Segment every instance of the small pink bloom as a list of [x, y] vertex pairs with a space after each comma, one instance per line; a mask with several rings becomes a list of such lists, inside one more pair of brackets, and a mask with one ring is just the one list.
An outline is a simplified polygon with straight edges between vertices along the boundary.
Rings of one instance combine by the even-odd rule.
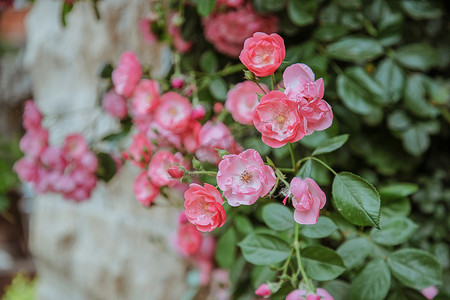
[[180, 22], [181, 18], [178, 12], [174, 12], [169, 15], [168, 22], [168, 28], [167, 30], [169, 34], [172, 38], [173, 44], [176, 50], [182, 54], [187, 52], [191, 49], [192, 45], [192, 42], [186, 41], [183, 39], [180, 28]]
[[177, 250], [181, 255], [186, 256], [192, 255], [199, 251], [202, 243], [202, 233], [193, 225], [189, 223], [181, 224], [177, 231], [176, 242]]
[[113, 81], [116, 93], [125, 97], [125, 98], [129, 98], [133, 93], [140, 79], [142, 74], [142, 69], [138, 58], [132, 51], [127, 51], [122, 54], [117, 67], [112, 74], [112, 81]]
[[149, 127], [146, 132], [147, 139], [154, 144], [158, 145], [159, 148], [165, 148], [174, 147], [178, 149], [181, 148], [182, 141], [182, 137], [180, 133], [175, 132], [165, 127], [161, 126], [159, 122], [155, 121], [149, 122]]
[[129, 157], [132, 161], [133, 164], [141, 168], [147, 167], [149, 163], [151, 158], [152, 152], [151, 146], [145, 135], [141, 134], [142, 133], [138, 133], [133, 136], [132, 142], [129, 147], [128, 152]]
[[90, 198], [92, 191], [91, 189], [81, 188], [75, 188], [72, 192], [63, 194], [64, 198], [72, 200], [74, 200], [77, 202], [81, 202], [86, 200]]
[[228, 7], [231, 7], [236, 8], [243, 4], [244, 2], [244, 0], [219, 0], [217, 1], [218, 5], [224, 5]]
[[147, 172], [141, 172], [135, 180], [133, 186], [133, 190], [136, 198], [142, 205], [147, 207], [151, 205], [159, 194], [159, 188], [152, 183], [148, 177]]
[[176, 153], [175, 155], [167, 151], [163, 150], [156, 153], [153, 157], [149, 165], [148, 174], [152, 181], [155, 185], [160, 187], [165, 186], [172, 186], [177, 183], [177, 179], [171, 177], [168, 172], [168, 169], [172, 167], [173, 163], [177, 163], [187, 167], [183, 160], [183, 157], [181, 153]]
[[222, 160], [219, 164], [217, 176], [217, 181], [219, 188], [223, 191], [223, 195], [231, 206], [250, 205], [256, 202], [259, 198], [264, 196], [269, 193], [276, 181], [275, 173], [270, 166], [265, 165], [259, 153], [253, 149], [249, 149], [238, 155], [233, 154], [223, 156]]
[[438, 288], [435, 286], [429, 286], [429, 287], [422, 289], [421, 292], [426, 298], [431, 300], [432, 299], [436, 296], [439, 292]]
[[199, 133], [202, 127], [201, 123], [200, 122], [191, 120], [188, 127], [184, 133], [182, 135], [182, 141], [185, 149], [190, 153], [195, 153], [199, 146]]
[[261, 32], [255, 32], [252, 37], [247, 39], [241, 52], [239, 58], [244, 65], [252, 72], [259, 77], [269, 76], [275, 72], [281, 64], [284, 58], [286, 53], [283, 39], [277, 34], [273, 33], [269, 35]]
[[322, 99], [324, 94], [324, 83], [322, 78], [315, 81], [315, 77], [314, 73], [311, 68], [304, 64], [297, 63], [287, 67], [283, 74], [283, 82], [285, 89], [285, 93], [290, 99], [300, 101], [300, 98], [304, 98], [309, 102], [318, 99]]
[[66, 137], [64, 143], [63, 150], [69, 160], [78, 160], [82, 158], [89, 150], [89, 147], [84, 137], [80, 134], [73, 134]]
[[199, 146], [196, 151], [196, 155], [199, 160], [203, 162], [209, 162], [214, 164], [218, 164], [221, 160], [218, 154], [216, 149], [221, 149], [226, 150], [230, 153], [237, 153], [241, 152], [241, 147], [236, 143], [229, 130], [223, 122], [217, 121], [209, 121], [204, 124], [200, 130], [199, 135]]
[[[234, 120], [242, 124], [247, 125], [252, 125], [253, 115], [253, 110], [259, 104], [258, 97], [258, 93], [263, 93], [256, 83], [249, 81], [245, 81], [238, 84], [228, 92], [226, 101], [225, 106], [228, 111], [232, 114]], [[261, 85], [266, 92], [270, 92], [266, 85], [262, 84]]]
[[23, 157], [17, 161], [14, 165], [13, 169], [21, 180], [27, 182], [33, 182], [37, 180], [38, 172], [37, 174], [38, 163], [37, 161], [28, 157]]
[[[199, 284], [203, 286], [207, 285], [210, 282], [211, 278], [211, 274], [213, 271], [213, 265], [210, 259], [200, 259], [195, 262], [197, 269], [198, 267], [199, 275]], [[227, 299], [222, 299], [225, 300]]]
[[225, 223], [226, 217], [225, 211], [222, 205], [223, 201], [222, 196], [218, 190], [212, 185], [205, 183], [204, 187], [194, 183], [191, 183], [189, 189], [184, 193], [185, 200], [186, 216], [189, 221], [196, 226], [199, 231], [208, 232], [220, 227]]
[[331, 126], [333, 119], [333, 115], [331, 106], [327, 102], [323, 100], [314, 100], [308, 103], [304, 99], [299, 102], [300, 113], [306, 120], [307, 125], [306, 135], [310, 135], [317, 130], [324, 130]]
[[25, 102], [25, 104], [23, 116], [23, 127], [27, 130], [32, 130], [41, 127], [42, 116], [39, 110], [35, 104], [32, 100], [29, 100]]
[[250, 4], [239, 7], [235, 10], [227, 10], [223, 12], [213, 13], [207, 18], [203, 19], [205, 38], [220, 52], [231, 57], [238, 57], [243, 47], [245, 40], [250, 37], [256, 32], [262, 32], [269, 33], [276, 32], [278, 27], [278, 21], [276, 17], [272, 15], [267, 15], [263, 16], [254, 12]]
[[59, 147], [53, 146], [51, 146], [46, 148], [43, 152], [40, 157], [40, 159], [43, 165], [48, 169], [61, 171], [64, 170], [67, 164], [63, 150]]
[[206, 112], [204, 107], [201, 105], [197, 105], [192, 108], [191, 117], [192, 119], [197, 120], [202, 119], [204, 117]]
[[167, 169], [167, 173], [173, 178], [182, 178], [184, 175], [184, 171], [180, 169], [177, 165], [173, 165], [173, 166]]
[[152, 31], [152, 27], [153, 23], [157, 20], [157, 16], [153, 12], [150, 16], [142, 18], [139, 22], [139, 28], [142, 35], [143, 39], [146, 43], [151, 44], [155, 43], [157, 41], [157, 37]]
[[85, 168], [88, 171], [92, 173], [94, 173], [97, 171], [98, 167], [98, 161], [97, 156], [92, 152], [90, 151], [86, 153], [81, 157], [79, 162], [80, 166], [81, 167]]
[[114, 117], [120, 119], [120, 120], [126, 118], [126, 117], [128, 113], [126, 99], [121, 96], [117, 94], [114, 90], [111, 90], [103, 96], [102, 104], [102, 108], [109, 114]]
[[317, 288], [316, 290], [316, 294], [311, 294], [304, 290], [297, 289], [293, 291], [287, 295], [286, 300], [334, 300], [334, 299], [326, 290], [321, 288]]
[[210, 260], [213, 258], [215, 251], [216, 245], [215, 240], [212, 236], [208, 235], [207, 235], [203, 238], [201, 246], [197, 254], [196, 253], [196, 258], [197, 260], [201, 259], [205, 259]]
[[288, 99], [284, 93], [277, 91], [271, 91], [271, 92], [263, 96], [259, 104], [254, 110], [253, 119], [253, 123], [258, 131], [262, 134], [262, 141], [270, 147], [277, 148], [284, 146], [288, 142], [293, 143], [303, 138], [306, 132], [306, 119], [299, 114], [297, 103]]
[[220, 114], [222, 111], [224, 107], [222, 103], [218, 102], [216, 102], [213, 107], [213, 110], [215, 114]]
[[272, 292], [267, 284], [263, 283], [265, 284], [262, 284], [256, 289], [255, 294], [259, 296], [268, 297], [272, 294]]
[[292, 203], [295, 209], [294, 216], [295, 221], [301, 224], [313, 224], [317, 223], [319, 216], [320, 209], [322, 209], [326, 202], [326, 197], [324, 193], [316, 183], [313, 179], [307, 178], [303, 180], [294, 176], [290, 184], [290, 190], [292, 194]]
[[32, 158], [38, 158], [42, 153], [48, 146], [49, 142], [49, 135], [47, 130], [43, 128], [39, 127], [34, 129], [28, 130], [25, 134], [21, 139], [19, 145], [20, 149], [28, 156]]
[[155, 114], [155, 118], [159, 125], [173, 132], [180, 133], [186, 129], [188, 125], [190, 119], [192, 107], [188, 99], [175, 92], [167, 92], [161, 96], [161, 104], [157, 108]]
[[172, 77], [171, 84], [172, 88], [177, 89], [181, 89], [183, 87], [184, 83], [184, 82], [183, 78], [179, 77], [174, 77], [173, 79]]
[[160, 88], [158, 82], [154, 80], [142, 79], [139, 83], [135, 90], [132, 101], [132, 110], [134, 115], [139, 116], [144, 116], [149, 114], [156, 109], [159, 103], [159, 98]]

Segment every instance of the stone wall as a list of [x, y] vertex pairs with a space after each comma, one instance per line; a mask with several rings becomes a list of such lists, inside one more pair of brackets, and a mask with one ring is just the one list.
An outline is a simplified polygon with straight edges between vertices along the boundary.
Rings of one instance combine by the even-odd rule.
[[[39, 279], [38, 290], [38, 299], [46, 300], [147, 299], [181, 299], [186, 288], [184, 283], [185, 267], [182, 261], [174, 252], [170, 244], [170, 236], [175, 230], [177, 210], [160, 199], [152, 209], [145, 209], [138, 204], [132, 193], [132, 183], [138, 171], [133, 167], [126, 164], [119, 174], [108, 184], [99, 184], [89, 202], [75, 203], [67, 201], [56, 195], [44, 195], [36, 197], [34, 212], [32, 216], [30, 246], [35, 257]], [[99, 0], [100, 20], [96, 19], [89, 1], [77, 2], [73, 10], [67, 17], [67, 27], [63, 28], [60, 19], [62, 1], [48, 0], [37, 0], [27, 19], [27, 48], [25, 60], [31, 76], [34, 98], [46, 118], [44, 124], [50, 129], [51, 143], [58, 144], [66, 134], [82, 131], [90, 140], [117, 127], [117, 123], [101, 112], [98, 103], [100, 95], [105, 86], [98, 75], [104, 62], [116, 62], [123, 51], [131, 50], [136, 52], [144, 64], [151, 64], [154, 75], [163, 74], [170, 67], [167, 48], [160, 45], [147, 45], [142, 41], [138, 27], [139, 20], [149, 9], [151, 2], [147, 0]]]

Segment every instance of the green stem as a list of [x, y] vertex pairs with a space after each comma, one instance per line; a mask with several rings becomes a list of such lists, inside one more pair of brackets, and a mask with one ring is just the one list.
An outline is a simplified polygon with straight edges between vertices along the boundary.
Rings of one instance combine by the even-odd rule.
[[205, 175], [214, 176], [214, 178], [217, 174], [217, 172], [211, 171], [189, 171], [185, 170], [185, 174], [188, 175]]
[[259, 83], [259, 82], [255, 80], [254, 82], [255, 82], [264, 94], [268, 94], [266, 92]]
[[234, 65], [228, 66], [223, 69], [222, 70], [215, 73], [215, 75], [220, 76], [225, 76], [242, 71], [243, 69], [243, 65], [241, 64], [238, 64]]
[[311, 281], [307, 275], [303, 267], [301, 260], [300, 251], [299, 232], [299, 225], [297, 222], [295, 225], [295, 236], [294, 247], [295, 249], [297, 262], [299, 269], [296, 274], [297, 276], [299, 272], [302, 274], [303, 279], [306, 283], [310, 290], [314, 292], [315, 294], [315, 288]]
[[283, 173], [278, 169], [276, 169], [275, 173], [276, 175], [279, 179], [281, 181], [285, 184], [285, 186], [289, 188], [290, 186], [288, 182], [286, 181], [284, 177], [285, 177]]
[[314, 157], [310, 158], [318, 162], [328, 169], [330, 171], [336, 176], [337, 176], [337, 173], [327, 164], [321, 160], [317, 158]]
[[281, 172], [288, 173], [295, 173], [295, 169], [291, 168], [278, 168]]
[[303, 158], [296, 162], [296, 169], [298, 170], [303, 162], [309, 160], [313, 158], [310, 156], [308, 157]]
[[274, 90], [275, 82], [275, 76], [273, 73], [271, 76], [271, 90]]
[[291, 156], [292, 167], [296, 173], [297, 170], [296, 165], [296, 161], [295, 157], [294, 150], [292, 143], [288, 143], [289, 145], [290, 156]]

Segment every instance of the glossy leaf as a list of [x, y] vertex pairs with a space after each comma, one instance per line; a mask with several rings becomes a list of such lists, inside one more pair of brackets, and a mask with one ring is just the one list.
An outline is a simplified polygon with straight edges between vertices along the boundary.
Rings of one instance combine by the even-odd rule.
[[403, 146], [407, 152], [414, 156], [420, 156], [429, 148], [430, 142], [429, 134], [425, 128], [419, 124], [416, 124], [405, 131], [402, 135]]
[[393, 253], [389, 256], [387, 261], [392, 273], [400, 282], [409, 287], [420, 290], [426, 287], [440, 284], [442, 281], [442, 268], [441, 266], [434, 256], [422, 250], [414, 249], [402, 249]]
[[301, 256], [306, 272], [310, 278], [316, 280], [320, 281], [324, 281], [331, 280], [336, 278], [345, 271], [345, 267], [341, 258], [335, 251], [329, 248], [321, 246], [311, 246], [301, 250]]
[[381, 245], [390, 246], [398, 245], [403, 243], [410, 239], [414, 234], [419, 226], [413, 222], [413, 221], [405, 217], [399, 216], [398, 217], [390, 218], [385, 221], [381, 222], [381, 229], [372, 229], [370, 234], [373, 240], [377, 243]]
[[226, 83], [223, 78], [217, 77], [211, 81], [209, 85], [209, 90], [210, 92], [214, 97], [215, 98], [219, 100], [224, 100], [226, 99], [227, 91], [227, 87]]
[[332, 152], [338, 149], [344, 145], [348, 139], [349, 135], [347, 134], [343, 134], [345, 135], [340, 135], [329, 139], [324, 143], [317, 147], [312, 154], [313, 156]]
[[341, 215], [353, 224], [361, 226], [379, 226], [380, 208], [380, 196], [374, 187], [364, 179], [354, 174], [347, 172], [342, 172], [336, 175], [332, 185], [333, 203]]
[[352, 300], [383, 300], [388, 294], [391, 282], [391, 275], [388, 267], [383, 260], [377, 260], [369, 263], [353, 280], [351, 284], [350, 291], [350, 295]]
[[375, 78], [382, 86], [386, 91], [388, 98], [389, 103], [394, 103], [400, 100], [402, 95], [405, 82], [404, 75], [402, 70], [393, 60], [389, 59], [384, 59], [378, 66], [375, 73]]
[[269, 203], [263, 207], [262, 212], [262, 216], [263, 220], [269, 228], [279, 231], [287, 230], [294, 227], [295, 223], [293, 216], [293, 212], [287, 207], [281, 204], [277, 203]]
[[404, 94], [404, 102], [407, 108], [414, 114], [420, 117], [435, 117], [439, 112], [439, 110], [430, 104], [427, 99], [426, 96], [425, 80], [424, 76], [419, 74], [415, 74], [408, 77], [405, 87]]
[[289, 0], [287, 9], [288, 15], [290, 19], [295, 25], [300, 26], [304, 26], [313, 23], [315, 19], [315, 15], [317, 10], [318, 5], [317, 1], [313, 0], [305, 0], [301, 1], [293, 0]]
[[352, 239], [347, 241], [340, 246], [337, 250], [337, 252], [341, 257], [347, 269], [351, 269], [360, 265], [366, 258], [371, 252], [372, 246], [368, 240], [364, 238], [358, 238]]
[[439, 61], [439, 56], [437, 52], [433, 47], [428, 44], [424, 43], [418, 43], [416, 44], [411, 44], [403, 46], [396, 51], [395, 58], [401, 65], [407, 68], [414, 70], [426, 71], [433, 67], [437, 65]]
[[236, 246], [237, 240], [235, 231], [233, 228], [229, 228], [218, 240], [216, 249], [215, 254], [215, 258], [221, 269], [222, 268], [230, 268], [235, 261], [236, 251]]
[[209, 16], [213, 9], [216, 3], [216, 0], [197, 0], [197, 11], [200, 16], [205, 17]]
[[417, 192], [418, 188], [418, 184], [408, 183], [394, 183], [383, 187], [379, 188], [379, 192], [382, 197], [406, 197]]
[[309, 238], [323, 238], [328, 236], [336, 230], [338, 229], [337, 227], [332, 220], [327, 217], [323, 216], [320, 216], [317, 223], [312, 225], [302, 225], [300, 233], [303, 235]]
[[347, 61], [352, 62], [358, 62], [363, 61], [370, 60], [374, 59], [383, 54], [384, 50], [380, 43], [376, 40], [371, 38], [365, 37], [346, 37], [328, 46], [327, 50], [330, 55], [335, 58], [339, 60]]
[[283, 240], [271, 235], [263, 234], [251, 234], [238, 244], [242, 251], [244, 258], [249, 262], [256, 265], [266, 265], [275, 264], [281, 262], [286, 259], [289, 255], [290, 250], [290, 246]]

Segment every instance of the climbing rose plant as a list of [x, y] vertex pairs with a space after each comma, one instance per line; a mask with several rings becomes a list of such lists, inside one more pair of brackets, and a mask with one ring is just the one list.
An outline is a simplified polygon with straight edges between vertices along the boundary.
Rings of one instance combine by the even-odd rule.
[[[151, 9], [138, 23], [143, 42], [150, 45], [160, 41], [170, 45], [173, 66], [165, 78], [154, 78], [135, 53], [126, 50], [115, 63], [106, 65], [101, 75], [108, 84], [102, 99], [102, 109], [121, 124], [121, 130], [102, 139], [117, 147], [117, 153], [94, 152], [79, 133], [69, 136], [61, 147], [49, 146], [47, 130], [41, 126], [42, 116], [34, 103], [27, 102], [24, 116], [25, 135], [20, 145], [25, 155], [14, 168], [22, 180], [32, 182], [39, 193], [56, 192], [71, 200], [87, 200], [99, 179], [109, 181], [125, 161], [140, 170], [132, 186], [136, 199], [142, 206], [150, 208], [163, 198], [180, 209], [176, 231], [171, 239], [172, 248], [190, 264], [188, 293], [194, 299], [204, 285], [213, 299], [250, 299], [257, 296], [274, 299], [346, 299], [361, 300], [445, 298], [443, 280], [448, 272], [448, 246], [423, 247], [413, 239], [420, 226], [408, 216], [411, 211], [410, 196], [422, 203], [423, 197], [416, 184], [402, 182], [393, 176], [415, 166], [412, 156], [420, 157], [429, 147], [429, 135], [437, 133], [435, 117], [442, 115], [448, 124], [448, 90], [442, 82], [421, 73], [438, 67], [433, 57], [439, 53], [425, 43], [398, 44], [405, 13], [413, 24], [418, 20], [441, 20], [442, 10], [433, 2], [399, 1], [399, 5], [380, 0], [363, 6], [361, 1], [291, 1], [199, 0], [190, 2], [169, 1], [171, 5], [154, 2]], [[428, 189], [443, 182], [437, 173], [434, 179], [423, 179]], [[63, 7], [63, 19], [76, 3], [70, 0]], [[383, 113], [387, 114], [386, 122], [389, 132], [383, 131]], [[427, 27], [428, 33], [440, 25], [437, 21]], [[403, 174], [401, 180], [416, 180]], [[402, 165], [394, 155], [404, 158]], [[173, 193], [182, 195], [182, 202]]]

